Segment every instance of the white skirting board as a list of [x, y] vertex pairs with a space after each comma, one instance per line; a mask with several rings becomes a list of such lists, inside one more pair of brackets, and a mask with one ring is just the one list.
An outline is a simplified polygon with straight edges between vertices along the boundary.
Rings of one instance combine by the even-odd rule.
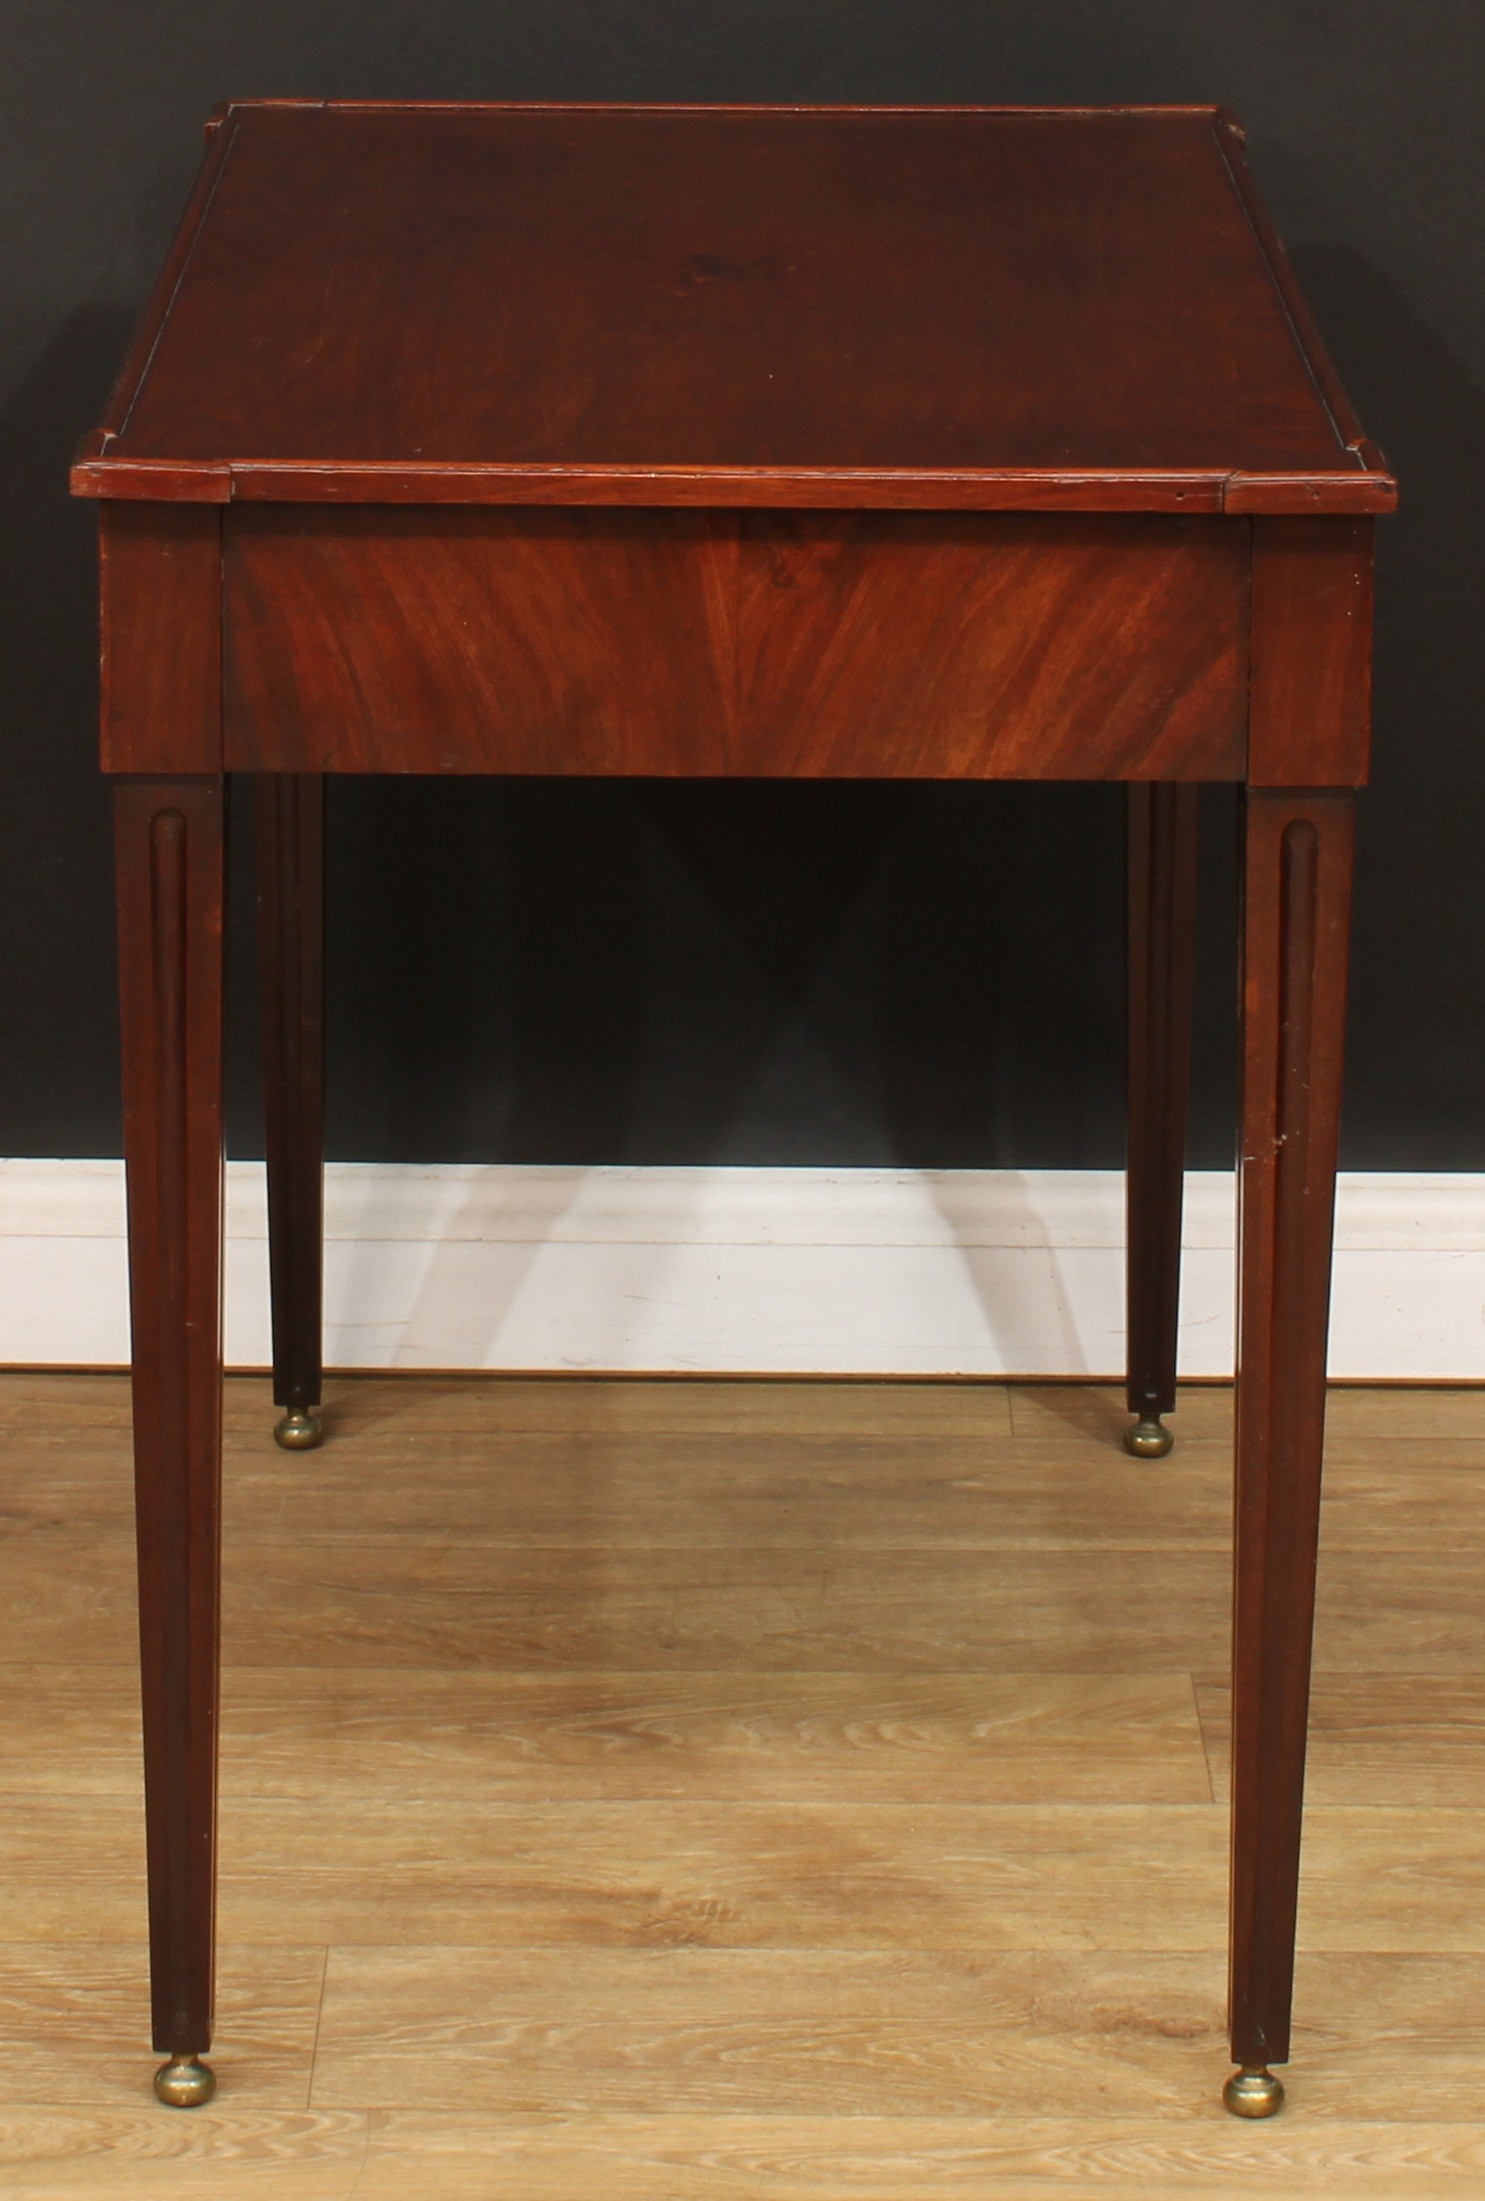
[[[1115, 1376], [1123, 1358], [1123, 1178], [1116, 1172], [909, 1171], [801, 1169], [332, 1165], [327, 1172], [326, 1355], [329, 1366], [777, 1374]], [[1336, 1378], [1485, 1380], [1485, 1175], [1348, 1174], [1338, 1200], [1331, 1371]], [[0, 1364], [114, 1365], [128, 1360], [123, 1170], [118, 1161], [0, 1161]], [[1180, 1353], [1187, 1376], [1227, 1376], [1233, 1363], [1234, 1182], [1226, 1172], [1188, 1175]], [[228, 1167], [227, 1359], [234, 1367], [263, 1367], [270, 1357], [263, 1166], [241, 1162]]]

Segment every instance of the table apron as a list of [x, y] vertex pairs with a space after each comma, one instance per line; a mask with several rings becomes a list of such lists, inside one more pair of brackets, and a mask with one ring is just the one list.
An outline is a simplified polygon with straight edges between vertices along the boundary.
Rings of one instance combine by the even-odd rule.
[[1241, 780], [1247, 768], [1252, 521], [1173, 516], [637, 509], [231, 506], [221, 515], [224, 764], [248, 771], [816, 777]]

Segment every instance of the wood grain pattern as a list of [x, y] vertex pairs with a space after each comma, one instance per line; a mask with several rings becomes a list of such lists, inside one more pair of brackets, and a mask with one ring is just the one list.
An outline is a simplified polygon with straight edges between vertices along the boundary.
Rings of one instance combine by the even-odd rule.
[[[230, 1807], [237, 1799], [365, 1807], [370, 1797], [389, 1807], [570, 1801], [729, 1804], [919, 1803], [927, 1790], [939, 1804], [1209, 1803], [1212, 1788], [1189, 1674], [902, 1676], [687, 1671], [653, 1674], [306, 1669], [234, 1667], [223, 1711], [222, 1795]], [[117, 1669], [37, 1667], [8, 1692], [6, 1810], [25, 1797], [59, 1800], [122, 1798], [134, 1809], [139, 1789], [138, 1689], [123, 1663]], [[1470, 1733], [1466, 1697], [1459, 1732]]]
[[293, 1673], [246, 1666], [237, 1673], [228, 1709], [224, 1793], [363, 1804], [370, 1794], [402, 1803], [574, 1800], [697, 1803], [919, 1803], [927, 1792], [944, 1804], [1073, 1803], [1200, 1803], [1211, 1796], [1185, 1673], [949, 1676], [682, 1671], [651, 1675], [605, 1672], [385, 1672], [330, 1669]]
[[[59, 2070], [69, 2073], [67, 2088], [126, 2109], [148, 2095], [138, 2014], [145, 1985], [146, 1949], [104, 1943], [66, 1945], [40, 1939], [0, 1946], [0, 2014], [6, 2053], [0, 2061], [0, 2105], [56, 2102]], [[325, 1962], [325, 1950], [280, 1944], [238, 1950], [223, 1969], [222, 2003], [234, 2036], [219, 2051], [224, 2092], [236, 2084], [262, 2107], [304, 2110], [308, 2100], [309, 2063], [320, 2006]]]
[[[1105, 1550], [1146, 1550], [1152, 1542], [1227, 1552], [1231, 1530], [1231, 1461], [1212, 1446], [1202, 1468], [1173, 1486], [1156, 1527], [1142, 1517], [1149, 1472], [1121, 1453], [1106, 1464], [1096, 1505], [1071, 1447], [1045, 1443], [1027, 1454], [1043, 1471], [1031, 1484], [1005, 1464], [990, 1466], [962, 1440], [919, 1439], [909, 1461], [849, 1439], [522, 1436], [493, 1439], [448, 1435], [440, 1445], [445, 1530], [486, 1547], [558, 1544], [583, 1551], [781, 1549], [800, 1544], [844, 1552], [1052, 1550], [1072, 1537]], [[358, 1538], [395, 1541], [424, 1525], [419, 1469], [427, 1441], [407, 1438], [327, 1448], [314, 1478], [321, 1501], [339, 1520], [355, 1520]], [[233, 1455], [233, 1520], [257, 1539], [290, 1530], [296, 1500], [258, 1449]], [[1395, 1492], [1377, 1529], [1431, 1538], [1449, 1497], [1433, 1476], [1409, 1499]]]
[[728, 2201], [766, 2191], [772, 2201], [916, 2201], [940, 2191], [1004, 2201], [1042, 2201], [1049, 2188], [1067, 2201], [1096, 2201], [1123, 2192], [1186, 2201], [1214, 2192], [1224, 2196], [1344, 2194], [1398, 2201], [1473, 2201], [1485, 2161], [1485, 2127], [1477, 2122], [1381, 2123], [1327, 2118], [1316, 2128], [1291, 2119], [1272, 2132], [1199, 2126], [1191, 2119], [1172, 2129], [1116, 2113], [1074, 2124], [1065, 2117], [824, 2116], [594, 2113], [580, 2116], [505, 2117], [493, 2112], [345, 2111], [300, 2113], [219, 2107], [209, 2119], [176, 2120], [166, 2135], [150, 2112], [53, 2110], [8, 2116], [16, 2158], [39, 2182], [23, 2189], [24, 2201], [94, 2201], [102, 2193], [180, 2201], [283, 2201], [289, 2170], [294, 2201], [516, 2201], [587, 2201], [599, 2190], [617, 2201]]
[[1312, 362], [1227, 121], [1214, 109], [929, 109], [442, 106], [235, 102], [222, 117], [172, 262], [168, 307], [157, 300], [120, 394], [73, 476], [82, 494], [350, 499], [816, 503], [1196, 509], [1385, 509], [1394, 485]]
[[[1021, 2117], [1090, 2115], [1090, 2070], [1125, 2115], [1137, 2105], [1151, 2127], [1192, 2117], [1213, 2123], [1209, 2070], [1221, 2058], [1220, 1965], [1214, 1956], [1029, 1953], [912, 1957], [896, 1952], [595, 1951], [555, 1966], [544, 1952], [334, 1951], [328, 1969], [314, 2092], [315, 2104], [344, 2109], [407, 2094], [426, 2071], [431, 2111], [502, 2110], [506, 2115], [583, 2111], [857, 2114], [1001, 2113], [1012, 2098]], [[1485, 2045], [1474, 1959], [1428, 1954], [1307, 1955], [1308, 2045], [1344, 2040], [1344, 2064], [1311, 2048], [1290, 2100], [1296, 2122], [1353, 2115], [1356, 2097], [1391, 2101], [1398, 2043], [1428, 2045], [1402, 2118], [1478, 2116], [1478, 2060]]]
[[[1124, 1416], [1113, 1412], [1085, 1433], [1036, 1425], [1016, 1439], [1015, 1463], [988, 1461], [972, 1448], [997, 1438], [916, 1437], [908, 1457], [833, 1435], [743, 1437], [532, 1432], [503, 1436], [448, 1430], [438, 1439], [442, 1525], [447, 1535], [475, 1539], [486, 1549], [529, 1543], [600, 1549], [772, 1549], [802, 1542], [849, 1551], [1053, 1549], [1074, 1538], [1081, 1549], [1226, 1549], [1231, 1533], [1231, 1461], [1221, 1439], [1194, 1427], [1184, 1440], [1190, 1469], [1163, 1491], [1158, 1523], [1143, 1518], [1141, 1468], [1115, 1456], [1091, 1486], [1082, 1464], [1083, 1446], [1116, 1438]], [[1325, 1549], [1388, 1551], [1411, 1563], [1448, 1545], [1461, 1552], [1485, 1548], [1485, 1529], [1465, 1503], [1481, 1466], [1481, 1446], [1459, 1436], [1433, 1439], [1422, 1454], [1412, 1436], [1366, 1437], [1332, 1431], [1322, 1513]], [[17, 1487], [0, 1512], [8, 1539], [127, 1524], [132, 1500], [116, 1434], [85, 1429], [46, 1443], [33, 1428], [6, 1435], [6, 1452]], [[357, 1544], [416, 1535], [427, 1523], [420, 1473], [427, 1441], [394, 1432], [327, 1449], [315, 1464], [315, 1490], [336, 1520], [355, 1521]], [[303, 1495], [284, 1484], [267, 1444], [268, 1416], [229, 1441], [233, 1530], [257, 1542], [297, 1531]]]
[[[386, 1536], [289, 1548], [277, 1541], [242, 1544], [238, 1570], [258, 1578], [228, 1582], [228, 1653], [238, 1663], [280, 1664], [282, 1652], [252, 1649], [293, 1638], [295, 1659], [307, 1669], [342, 1667], [376, 1671], [580, 1669], [652, 1674], [693, 1670], [996, 1674], [1218, 1670], [1228, 1656], [1227, 1572], [1222, 1551], [1111, 1552], [1099, 1546], [1096, 1582], [1085, 1557], [1059, 1552], [874, 1551], [790, 1557], [778, 1548], [729, 1566], [716, 1550], [617, 1551], [610, 1565], [553, 1551], [513, 1558], [507, 1546], [397, 1548]], [[1371, 1671], [1380, 1661], [1439, 1676], [1473, 1674], [1485, 1653], [1477, 1541], [1401, 1567], [1380, 1541], [1354, 1550], [1343, 1573], [1322, 1578], [1317, 1612], [1316, 1671]], [[0, 1593], [27, 1648], [23, 1660], [99, 1668], [127, 1666], [135, 1649], [135, 1599], [127, 1554], [101, 1554], [93, 1535], [61, 1531], [0, 1546]]]
[[[56, 2106], [3, 2111], [4, 2157], [14, 2201], [99, 2201], [100, 2196], [149, 2197], [149, 2201], [330, 2201], [350, 2201], [366, 2159], [371, 2119], [365, 2114], [240, 2106], [240, 2100], [217, 2104], [210, 2117], [163, 2119], [155, 2106], [119, 2104], [111, 2108]], [[241, 2085], [241, 2066], [232, 2076]]]
[[[381, 1445], [407, 1440], [418, 1429], [468, 1442], [483, 1436], [526, 1434], [649, 1437], [787, 1435], [838, 1440], [853, 1437], [964, 1439], [994, 1443], [1011, 1434], [1011, 1388], [997, 1380], [661, 1378], [394, 1372], [334, 1376], [334, 1405], [339, 1427]], [[41, 1448], [72, 1442], [73, 1432], [129, 1429], [128, 1378], [115, 1371], [0, 1369], [0, 1431], [30, 1434]], [[260, 1377], [238, 1374], [224, 1386], [224, 1421], [229, 1431], [265, 1442], [272, 1388]], [[1421, 1393], [1423, 1412], [1450, 1415], [1453, 1435], [1465, 1434], [1469, 1393]], [[1227, 1415], [1230, 1432], [1230, 1396], [1222, 1385], [1204, 1389]], [[1037, 1385], [1032, 1394], [1065, 1395], [1065, 1387]]]
[[106, 772], [211, 774], [221, 770], [221, 518], [216, 510], [166, 504], [116, 505], [100, 510], [101, 662], [101, 764]]
[[224, 797], [220, 778], [117, 780], [115, 802], [125, 1143], [128, 1187], [139, 1627], [144, 1703], [154, 2038], [161, 2051], [193, 2052], [209, 2045], [212, 2021], [220, 1583], [221, 1383], [224, 989]]
[[[429, 1802], [238, 1800], [224, 1822], [220, 1903], [223, 1946], [264, 1943], [495, 1948], [854, 1948], [935, 1951], [1122, 1948], [1129, 1938], [1129, 1889], [1141, 1886], [1156, 1909], [1140, 1939], [1151, 1950], [1211, 1949], [1222, 1940], [1226, 1837], [1209, 1795], [1196, 1805], [1080, 1807], [854, 1803], [587, 1801], [568, 1797], [528, 1804], [443, 1802], [432, 1841]], [[0, 1942], [90, 1934], [116, 1942], [144, 1939], [142, 1914], [113, 1856], [121, 1813], [100, 1814], [91, 1799], [39, 1802], [0, 1835]], [[1435, 1946], [1445, 1903], [1475, 1900], [1485, 1869], [1457, 1856], [1459, 1830], [1438, 1814], [1414, 1884], [1401, 1864], [1377, 1876], [1370, 1916], [1383, 1922], [1377, 1947]], [[1393, 1865], [1399, 1830], [1384, 1821], [1371, 1836], [1354, 1831], [1337, 1865], [1346, 1890], [1369, 1861]], [[1321, 1851], [1322, 1906], [1333, 1935], [1337, 1911]], [[58, 1853], [70, 1859], [65, 1881], [54, 1872]]]
[[1248, 778], [1253, 786], [1361, 786], [1369, 769], [1374, 525], [1364, 520], [1264, 520], [1254, 523], [1252, 591], [1252, 670]]
[[[368, 1437], [409, 1436], [419, 1429], [463, 1435], [537, 1433], [630, 1438], [644, 1443], [652, 1436], [818, 1436], [842, 1439], [936, 1437], [994, 1444], [1011, 1433], [1010, 1395], [1004, 1384], [857, 1380], [789, 1382], [676, 1378], [567, 1380], [546, 1378], [425, 1377], [396, 1375], [342, 1378], [333, 1405], [339, 1428]], [[232, 1387], [241, 1429], [251, 1427], [248, 1384]]]
[[505, 1952], [335, 1948], [328, 1968], [314, 2083], [316, 2105], [346, 2109], [407, 2096], [413, 2066], [426, 2071], [426, 2106], [548, 2114], [580, 2101], [589, 2110], [907, 2114], [932, 2110], [982, 2114], [1001, 2106], [1011, 2088], [1024, 2114], [1054, 2113], [1088, 2094], [1076, 2065], [1098, 2070], [1123, 2102], [1159, 2114], [1203, 2099], [1220, 2045], [1220, 1963], [1214, 1954], [1072, 1956], [1057, 1952], [605, 1950]]
[[1137, 517], [1084, 521], [1036, 516], [864, 516], [843, 522], [813, 514], [745, 515], [739, 523], [737, 714], [730, 769], [816, 776], [1216, 779], [1243, 775], [1246, 656], [1240, 627], [1247, 591], [1245, 531], [1240, 523]]
[[[1312, 1694], [1307, 1755], [1306, 1793], [1312, 1805], [1363, 1807], [1388, 1806], [1403, 1797], [1415, 1808], [1476, 1806], [1485, 1772], [1485, 1672], [1470, 1671], [1456, 1675], [1405, 1674], [1384, 1670], [1317, 1673]], [[1231, 1688], [1227, 1676], [1197, 1676], [1196, 1686], [1214, 1793], [1225, 1801], [1229, 1786]]]
[[[1470, 1446], [1478, 1459], [1482, 1438], [1480, 1410], [1485, 1386], [1332, 1382], [1327, 1387], [1327, 1432], [1338, 1440], [1363, 1444], [1369, 1452], [1397, 1445], [1409, 1466], [1451, 1456], [1450, 1448]], [[1046, 1381], [1006, 1385], [1011, 1430], [1017, 1439], [1065, 1434], [1074, 1438], [1117, 1435], [1124, 1419], [1120, 1394], [1109, 1384]], [[1188, 1385], [1183, 1395], [1183, 1445], [1194, 1441], [1230, 1447], [1233, 1436], [1233, 1389], [1229, 1383], [1198, 1382]]]
[[226, 534], [228, 752], [237, 768], [274, 771], [381, 770], [687, 774], [726, 769], [734, 547], [709, 515], [359, 511], [316, 516], [292, 507], [233, 512]]
[[1067, 2201], [1101, 2201], [1108, 2195], [1160, 2196], [1160, 2201], [1198, 2201], [1206, 2194], [1299, 2196], [1331, 2191], [1396, 2201], [1473, 2196], [1485, 2165], [1485, 2127], [1476, 2122], [1370, 2124], [1330, 2119], [1316, 2130], [1293, 2118], [1273, 2133], [1188, 2123], [1172, 2129], [1143, 2116], [1122, 2117], [1114, 2105], [1097, 2122], [1019, 2115], [1004, 2109], [983, 2117], [639, 2116], [603, 2113], [557, 2121], [465, 2114], [451, 2131], [449, 2117], [403, 2109], [377, 2119], [356, 2201], [402, 2201], [412, 2177], [429, 2201], [583, 2201], [599, 2190], [619, 2201], [707, 2201], [763, 2191], [777, 2201], [917, 2201], [940, 2191], [992, 2201], [1043, 2201], [1050, 2190]]
[[[429, 1944], [478, 1949], [764, 1949], [946, 1952], [1122, 1949], [1129, 1939], [1129, 1890], [1140, 1886], [1153, 1909], [1140, 1943], [1151, 1950], [1210, 1950], [1222, 1940], [1226, 1847], [1220, 1815], [1207, 1802], [1191, 1807], [1108, 1806], [1097, 1812], [1054, 1807], [897, 1805], [591, 1804], [451, 1806], [440, 1813], [438, 1854], [428, 1856], [428, 1812], [412, 1807], [344, 1811], [285, 1804], [240, 1806], [223, 1857], [223, 1934], [238, 1941], [324, 1936], [340, 1949], [357, 1945], [378, 1909], [388, 1913], [377, 1947]], [[1478, 1847], [1458, 1853], [1467, 1824], [1438, 1815], [1413, 1850], [1417, 1871], [1409, 1877], [1406, 1822], [1321, 1836], [1318, 1884], [1319, 1947], [1346, 1935], [1350, 1893], [1369, 1864], [1379, 1867], [1364, 1923], [1378, 1948], [1435, 1948], [1451, 1906], [1478, 1904], [1485, 1873]], [[0, 1919], [38, 1877], [38, 1826]], [[1467, 1930], [1458, 1947], [1484, 1947], [1480, 1933]]]
[[[1230, 1390], [1191, 1387], [1181, 1478], [1200, 1502], [1139, 1517], [1151, 1579], [1176, 1593], [1170, 1668], [1140, 1672], [733, 1670], [672, 1662], [667, 1670], [274, 1665], [295, 1649], [293, 1604], [267, 1606], [228, 1655], [223, 1723], [222, 2093], [205, 2114], [175, 2119], [147, 2103], [137, 1692], [131, 1658], [124, 1378], [0, 1375], [10, 1497], [0, 1496], [6, 1685], [0, 1697], [0, 2187], [19, 2201], [279, 2201], [472, 2201], [776, 2193], [786, 2201], [972, 2194], [1167, 2201], [1274, 2193], [1475, 2201], [1485, 2157], [1479, 2109], [1485, 1690], [1478, 1556], [1485, 1541], [1485, 1393], [1346, 1389], [1331, 1395], [1326, 1543], [1290, 2110], [1271, 2128], [1243, 2129], [1219, 2112], [1226, 1674], [1202, 1598], [1181, 1591], [1180, 1552], [1212, 1522], [1229, 1486]], [[436, 1571], [451, 1542], [485, 1532], [468, 1573], [444, 1577], [450, 1607], [512, 1566], [516, 1539], [555, 1571], [590, 1538], [585, 1490], [641, 1568], [649, 1536], [679, 1537], [746, 1483], [748, 1512], [732, 1540], [762, 1584], [790, 1535], [852, 1611], [900, 1571], [871, 1521], [881, 1502], [909, 1542], [932, 1549], [958, 1454], [966, 1496], [1017, 1488], [1096, 1599], [1107, 1577], [1109, 1439], [1125, 1418], [1116, 1387], [592, 1382], [338, 1378], [343, 1434], [313, 1465], [328, 1476], [316, 1563], [364, 1597], [394, 1537]], [[235, 1579], [304, 1544], [304, 1463], [272, 1445], [267, 1380], [228, 1382], [228, 1540]], [[445, 2032], [472, 2097], [427, 2104], [427, 2045]], [[60, 1613], [90, 1655], [114, 1635], [113, 1664], [37, 1665]], [[345, 1504], [359, 1467], [386, 1527], [357, 1534]], [[1022, 1590], [996, 1575], [980, 1588], [1014, 1632]], [[833, 1514], [797, 1511], [817, 1470], [834, 1488]], [[58, 2071], [82, 2075], [85, 2103], [56, 2101]], [[1452, 1629], [1455, 1670], [1426, 1671]]]
[[225, 524], [227, 755], [233, 768], [824, 777], [1239, 778], [1244, 770], [1248, 531], [1245, 523], [1015, 516], [857, 516], [358, 510], [320, 516], [292, 508], [234, 511]]
[[819, 1552], [771, 1550], [765, 1563], [713, 1551], [530, 1552], [502, 1557], [473, 1545], [398, 1552], [380, 1538], [357, 1550], [309, 1547], [245, 1556], [227, 1606], [227, 1637], [239, 1659], [273, 1630], [293, 1629], [302, 1663], [377, 1666], [591, 1667], [651, 1671], [710, 1666], [887, 1672], [1166, 1671], [1197, 1636], [1204, 1666], [1219, 1662], [1226, 1633], [1223, 1554], [1168, 1551], [1157, 1566], [1146, 1554], [1106, 1553], [1096, 1594], [1066, 1552], [897, 1552], [869, 1567], [844, 1555], [823, 1566]]

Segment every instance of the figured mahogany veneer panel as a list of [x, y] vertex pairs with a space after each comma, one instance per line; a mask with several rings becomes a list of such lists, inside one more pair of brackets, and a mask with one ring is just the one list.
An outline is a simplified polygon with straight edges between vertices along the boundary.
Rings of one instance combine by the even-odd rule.
[[734, 770], [813, 776], [1241, 778], [1245, 744], [1248, 529], [1240, 522], [1136, 518], [1092, 520], [1035, 515], [817, 514], [742, 515], [738, 584], [739, 700]]
[[734, 542], [703, 513], [358, 508], [330, 513], [276, 506], [229, 512], [225, 529], [226, 705], [233, 768], [285, 771], [478, 772], [689, 775], [720, 771], [728, 717]]
[[1246, 736], [1249, 523], [1141, 516], [753, 513], [636, 509], [234, 508], [224, 516], [227, 758], [230, 769], [821, 777], [1242, 778]]

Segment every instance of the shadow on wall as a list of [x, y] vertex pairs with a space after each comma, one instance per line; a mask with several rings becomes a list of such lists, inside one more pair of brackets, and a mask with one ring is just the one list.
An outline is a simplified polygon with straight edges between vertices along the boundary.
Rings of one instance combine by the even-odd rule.
[[1485, 693], [1485, 526], [1482, 521], [1485, 396], [1454, 355], [1368, 260], [1350, 250], [1317, 248], [1294, 253], [1300, 279], [1369, 432], [1381, 442], [1401, 481], [1400, 512], [1379, 523], [1374, 768], [1361, 815], [1344, 1166], [1365, 1169], [1485, 1169], [1485, 908], [1479, 852], [1485, 840], [1485, 759], [1480, 700]]
[[328, 950], [331, 1153], [353, 1160], [582, 1162], [626, 1159], [647, 1031], [645, 991], [649, 960], [643, 847], [621, 789], [581, 782], [412, 779], [339, 781], [331, 789]]
[[5, 798], [0, 810], [0, 1014], [6, 1034], [0, 1149], [11, 1155], [117, 1154], [119, 1145], [108, 801], [97, 767], [96, 535], [93, 508], [68, 499], [67, 470], [82, 426], [100, 411], [127, 341], [133, 316], [118, 308], [90, 307], [71, 316], [0, 415], [0, 710], [3, 714]]
[[[582, 782], [338, 784], [332, 805], [332, 1151], [346, 1159], [926, 1167], [1117, 1165], [1122, 1155], [1123, 807], [1116, 791], [1098, 788], [930, 787], [901, 784]], [[1230, 936], [1214, 989], [1231, 1021]]]

